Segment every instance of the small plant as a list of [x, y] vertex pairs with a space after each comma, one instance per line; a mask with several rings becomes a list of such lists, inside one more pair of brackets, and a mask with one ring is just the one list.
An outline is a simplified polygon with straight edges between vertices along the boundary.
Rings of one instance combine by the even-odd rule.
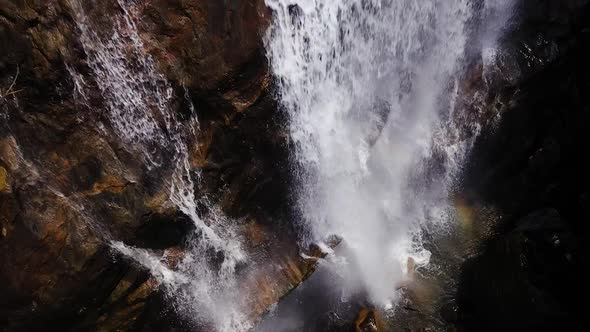
[[15, 95], [20, 92], [24, 90], [22, 89], [18, 90], [14, 90], [15, 85], [20, 73], [20, 69], [17, 65], [16, 72], [16, 73], [12, 82], [9, 87], [5, 90], [1, 88], [0, 89], [0, 105], [2, 105], [10, 96]]

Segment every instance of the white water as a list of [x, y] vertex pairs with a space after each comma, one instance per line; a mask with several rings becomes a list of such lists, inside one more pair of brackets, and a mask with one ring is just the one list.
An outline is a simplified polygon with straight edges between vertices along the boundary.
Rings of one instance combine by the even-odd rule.
[[[461, 136], [463, 127], [455, 125], [453, 101], [467, 41], [467, 23], [475, 15], [469, 0], [265, 0], [274, 11], [274, 24], [265, 39], [274, 74], [279, 79], [280, 99], [290, 118], [291, 137], [296, 144], [294, 171], [298, 174], [298, 208], [305, 242], [320, 241], [333, 233], [340, 235], [352, 254], [334, 260], [334, 267], [345, 279], [350, 290], [364, 288], [375, 303], [386, 305], [395, 303], [397, 285], [403, 278], [409, 256], [421, 265], [428, 264], [429, 253], [422, 247], [420, 235], [423, 229], [435, 225], [441, 228], [448, 222], [448, 194], [474, 136]], [[169, 268], [162, 257], [151, 251], [112, 241], [112, 247], [150, 271], [160, 283], [179, 312], [217, 331], [244, 331], [252, 327], [241, 307], [242, 299], [236, 285], [235, 267], [247, 260], [229, 220], [213, 207], [206, 221], [197, 213], [194, 178], [191, 174], [186, 144], [193, 136], [198, 123], [181, 124], [171, 110], [172, 89], [146, 50], [137, 28], [138, 15], [135, 0], [117, 0], [123, 14], [111, 18], [114, 30], [107, 36], [97, 33], [79, 0], [70, 0], [93, 78], [85, 77], [71, 69], [77, 93], [85, 98], [90, 81], [95, 81], [108, 107], [105, 114], [109, 126], [142, 160], [150, 171], [172, 168], [173, 176], [170, 185], [170, 202], [194, 221], [196, 228], [192, 244], [177, 268]], [[223, 255], [220, 267], [213, 267], [207, 254], [212, 250]], [[289, 14], [288, 5], [298, 3], [302, 12], [298, 15]], [[484, 37], [493, 41], [500, 29], [496, 29]], [[489, 54], [493, 54], [493, 44], [486, 44]]]
[[[251, 326], [240, 306], [242, 302], [236, 289], [235, 270], [237, 265], [248, 260], [232, 227], [236, 223], [228, 219], [211, 204], [205, 220], [199, 216], [196, 203], [194, 178], [198, 178], [200, 174], [192, 174], [190, 169], [187, 142], [195, 138], [195, 131], [198, 126], [196, 115], [188, 124], [179, 122], [171, 107], [173, 89], [162, 74], [157, 71], [154, 60], [147, 52], [138, 31], [137, 24], [140, 3], [133, 0], [116, 0], [123, 13], [111, 18], [112, 30], [105, 33], [105, 26], [93, 27], [91, 16], [87, 16], [82, 2], [78, 0], [70, 1], [80, 33], [80, 40], [84, 48], [94, 81], [99, 88], [107, 108], [105, 114], [109, 125], [114, 132], [129, 149], [137, 154], [149, 172], [165, 172], [172, 169], [169, 201], [193, 221], [196, 229], [179, 265], [173, 269], [166, 264], [166, 257], [145, 249], [131, 247], [117, 241], [111, 242], [111, 246], [119, 252], [149, 270], [160, 283], [176, 310], [193, 322], [213, 328], [218, 331], [244, 331]], [[86, 102], [89, 79], [69, 67], [77, 94]], [[222, 256], [222, 262], [217, 266], [210, 261]], [[192, 103], [189, 108], [194, 111]]]
[[457, 124], [461, 111], [453, 105], [458, 93], [459, 75], [464, 68], [466, 47], [470, 36], [477, 35], [489, 56], [509, 10], [509, 1], [485, 0], [483, 16], [495, 13], [495, 21], [480, 34], [470, 34], [477, 15], [473, 0], [265, 0], [274, 13], [274, 22], [266, 38], [268, 56], [279, 85], [279, 98], [289, 117], [291, 138], [295, 144], [293, 171], [296, 177], [299, 215], [304, 242], [321, 241], [333, 233], [341, 236], [349, 254], [333, 260], [332, 266], [343, 278], [345, 291], [365, 291], [374, 303], [388, 307], [394, 305], [398, 295], [396, 289], [406, 276], [408, 259], [412, 258], [419, 266], [428, 264], [430, 253], [423, 247], [421, 235], [424, 229], [444, 230], [449, 222], [453, 222], [449, 197], [475, 135], [463, 133], [466, 128], [477, 131], [478, 123]]

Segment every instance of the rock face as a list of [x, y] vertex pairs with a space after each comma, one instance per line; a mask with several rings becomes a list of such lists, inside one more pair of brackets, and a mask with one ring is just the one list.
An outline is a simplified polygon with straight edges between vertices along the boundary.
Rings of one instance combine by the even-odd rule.
[[372, 309], [363, 309], [359, 314], [355, 323], [355, 332], [378, 332], [384, 330], [380, 326], [380, 320], [379, 315], [377, 311]]
[[[126, 0], [91, 2], [72, 0], [30, 1], [0, 0], [0, 295], [0, 326], [7, 331], [48, 329], [83, 330], [171, 330], [175, 324], [162, 324], [162, 310], [162, 298], [155, 281], [145, 271], [116, 256], [105, 239], [116, 239], [130, 245], [181, 255], [185, 237], [195, 226], [168, 201], [172, 170], [149, 170], [133, 147], [120, 140], [106, 119], [107, 105], [93, 77], [87, 53], [81, 43], [76, 8], [82, 4], [91, 25], [107, 27], [100, 34], [110, 34], [108, 19], [122, 13]], [[254, 264], [273, 266], [271, 285], [255, 279], [253, 288], [271, 287], [274, 295], [255, 299], [254, 318], [309, 274], [314, 265], [300, 257], [289, 217], [285, 138], [280, 125], [283, 121], [272, 96], [269, 74], [261, 38], [271, 17], [262, 0], [234, 1], [173, 1], [155, 0], [132, 2], [141, 20], [138, 29], [145, 50], [154, 60], [156, 68], [170, 84], [173, 96], [170, 110], [180, 119], [194, 119], [198, 114], [200, 130], [193, 142], [188, 142], [191, 174], [202, 176], [197, 198], [206, 196], [223, 208], [224, 213], [236, 219], [249, 247], [260, 251], [262, 258]], [[80, 96], [80, 82], [85, 85], [85, 96]], [[191, 111], [190, 103], [195, 105], [196, 113]]]
[[519, 20], [523, 21], [505, 40], [508, 47], [502, 71], [518, 74], [498, 85], [498, 100], [505, 105], [505, 111], [497, 127], [484, 134], [476, 145], [466, 182], [474, 197], [498, 208], [505, 216], [495, 236], [484, 245], [481, 253], [465, 262], [459, 284], [459, 327], [470, 330], [516, 331], [566, 329], [584, 321], [584, 306], [579, 306], [589, 295], [588, 283], [584, 281], [588, 263], [588, 206], [589, 164], [585, 154], [588, 149], [587, 133], [590, 128], [590, 67], [587, 60], [590, 55], [590, 1], [541, 1], [525, 0], [519, 7]]

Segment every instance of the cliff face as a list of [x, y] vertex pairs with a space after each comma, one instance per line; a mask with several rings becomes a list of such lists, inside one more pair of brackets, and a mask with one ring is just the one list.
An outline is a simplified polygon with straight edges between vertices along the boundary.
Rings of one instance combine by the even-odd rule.
[[[120, 330], [144, 328], [149, 320], [154, 327], [160, 320], [162, 295], [158, 291], [157, 282], [141, 269], [118, 257], [109, 246], [110, 239], [181, 258], [186, 236], [194, 229], [194, 224], [169, 201], [173, 171], [168, 167], [147, 168], [139, 149], [120, 139], [108, 118], [109, 106], [105, 92], [93, 72], [89, 54], [97, 49], [83, 45], [80, 9], [85, 11], [85, 25], [104, 28], [95, 31], [101, 39], [113, 33], [113, 18], [124, 14], [124, 5], [131, 4], [138, 19], [137, 27], [143, 48], [170, 86], [172, 95], [169, 110], [184, 127], [199, 120], [199, 132], [187, 143], [191, 177], [200, 178], [196, 197], [214, 201], [226, 215], [235, 218], [248, 250], [257, 251], [260, 275], [244, 276], [244, 286], [254, 292], [251, 316], [255, 318], [305, 277], [314, 266], [301, 258], [289, 223], [285, 139], [269, 86], [270, 79], [261, 39], [271, 16], [262, 0], [242, 1], [105, 1], [93, 2], [60, 0], [42, 1], [0, 0], [0, 275], [0, 325], [8, 330], [65, 329]], [[168, 149], [156, 145], [151, 147], [162, 161], [171, 161]], [[207, 215], [207, 207], [201, 207], [200, 213]]]
[[476, 146], [468, 171], [465, 187], [472, 189], [472, 199], [497, 207], [504, 217], [495, 234], [482, 248], [482, 252], [465, 263], [459, 283], [459, 326], [469, 330], [513, 331], [563, 329], [583, 323], [584, 306], [580, 305], [589, 293], [584, 271], [588, 268], [588, 233], [589, 203], [588, 148], [587, 134], [590, 129], [590, 67], [587, 62], [590, 55], [590, 7], [587, 1], [542, 1], [526, 0], [518, 8], [519, 25], [505, 40], [507, 59], [504, 70], [516, 79], [499, 82], [498, 97], [507, 107], [498, 126], [484, 133]]

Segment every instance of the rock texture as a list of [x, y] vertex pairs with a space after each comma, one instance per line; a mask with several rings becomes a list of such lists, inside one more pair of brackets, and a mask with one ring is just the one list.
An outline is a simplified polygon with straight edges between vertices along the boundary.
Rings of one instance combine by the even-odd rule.
[[379, 313], [373, 309], [368, 309], [364, 308], [366, 309], [361, 310], [355, 322], [355, 332], [376, 332], [383, 331], [383, 328], [379, 327], [383, 324], [380, 321]]
[[584, 276], [588, 267], [588, 208], [589, 162], [585, 155], [589, 148], [587, 134], [590, 129], [590, 68], [588, 61], [590, 54], [590, 5], [588, 1], [545, 1], [527, 0], [520, 4], [518, 18], [522, 23], [504, 40], [507, 47], [501, 72], [513, 74], [498, 83], [497, 99], [505, 110], [499, 125], [483, 135], [476, 146], [465, 185], [472, 190], [472, 197], [497, 207], [504, 215], [504, 222], [498, 226], [497, 234], [484, 245], [480, 254], [468, 260], [463, 266], [458, 295], [458, 327], [465, 330], [514, 331], [566, 330], [584, 322], [584, 301], [588, 298], [589, 288]]
[[[153, 172], [146, 169], [136, 151], [117, 138], [105, 118], [106, 104], [92, 76], [76, 23], [75, 0], [24, 1], [18, 0], [0, 0], [0, 295], [0, 325], [3, 331], [41, 330], [161, 330], [187, 327], [175, 321], [174, 313], [161, 313], [165, 305], [154, 279], [141, 269], [118, 257], [109, 247], [106, 238], [120, 240], [130, 245], [181, 255], [185, 235], [195, 226], [168, 201], [171, 170]], [[189, 148], [192, 172], [201, 172], [202, 182], [197, 197], [206, 196], [218, 203], [226, 214], [236, 219], [251, 249], [260, 253], [255, 264], [274, 268], [271, 273], [249, 282], [259, 297], [253, 297], [253, 319], [258, 316], [310, 273], [316, 263], [301, 259], [289, 218], [285, 138], [280, 125], [283, 121], [274, 101], [261, 38], [271, 17], [262, 0], [237, 1], [154, 0], [135, 2], [142, 18], [138, 28], [146, 50], [154, 58], [156, 66], [172, 86], [174, 98], [170, 112], [176, 112], [181, 120], [199, 116], [200, 132]], [[100, 24], [123, 11], [117, 0], [83, 3], [92, 24]], [[89, 89], [82, 103], [73, 73], [79, 73]], [[196, 106], [196, 114], [190, 113], [190, 101]]]

